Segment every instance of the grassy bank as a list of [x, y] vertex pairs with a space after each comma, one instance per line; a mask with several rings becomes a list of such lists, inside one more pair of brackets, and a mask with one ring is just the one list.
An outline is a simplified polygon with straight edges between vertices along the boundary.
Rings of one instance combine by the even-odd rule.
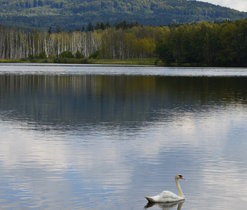
[[0, 63], [52, 63], [71, 64], [102, 64], [128, 65], [155, 65], [156, 58], [135, 59], [127, 59], [123, 60], [119, 59], [89, 59], [85, 58], [81, 59], [71, 58], [55, 59], [51, 58], [52, 59], [46, 58], [48, 59], [16, 59], [12, 60], [6, 59], [0, 59]]
[[154, 58], [146, 58], [144, 59], [127, 59], [123, 60], [119, 59], [90, 59], [91, 63], [96, 64], [111, 64], [128, 65], [155, 65], [155, 63], [156, 59]]
[[19, 59], [0, 59], [0, 63], [27, 63], [30, 62], [25, 60]]

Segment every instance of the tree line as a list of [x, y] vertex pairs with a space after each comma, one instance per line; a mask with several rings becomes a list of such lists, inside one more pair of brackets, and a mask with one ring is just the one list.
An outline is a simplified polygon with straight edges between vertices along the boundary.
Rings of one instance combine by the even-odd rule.
[[[91, 22], [90, 22], [86, 25], [81, 26], [83, 27], [77, 28], [76, 30], [72, 30], [75, 31], [88, 32], [96, 30], [104, 30], [113, 27], [117, 29], [128, 29], [136, 26], [140, 26], [138, 22], [127, 22], [126, 20], [122, 20], [124, 21], [113, 23], [115, 24], [111, 24], [108, 22], [105, 23], [101, 21], [94, 24]], [[48, 33], [57, 33], [62, 31], [62, 27], [58, 25], [54, 26], [50, 26], [48, 30]]]
[[62, 58], [66, 57], [83, 58], [124, 59], [140, 58], [139, 59], [155, 57], [165, 65], [179, 65], [222, 66], [247, 66], [247, 19], [229, 22], [217, 23], [204, 22], [193, 24], [162, 26], [143, 26], [136, 24], [129, 24], [122, 22], [117, 25], [100, 28], [101, 23], [98, 24], [99, 28], [89, 31], [81, 31], [65, 32], [59, 31], [51, 33], [52, 32], [27, 31], [20, 29], [0, 26], [0, 58], [3, 59], [40, 58]]
[[89, 32], [78, 32], [78, 31], [67, 33], [69, 32], [61, 32], [53, 33], [34, 31], [27, 31], [20, 29], [0, 26], [0, 59], [17, 59], [33, 57], [47, 57], [45, 58], [54, 57], [58, 57], [61, 53], [66, 52], [70, 52], [75, 55], [79, 51], [83, 56], [88, 57], [100, 48], [100, 42], [99, 37], [97, 31]]
[[27, 31], [20, 29], [0, 26], [0, 59], [6, 59], [38, 58], [64, 57], [64, 55], [73, 55], [75, 58], [79, 53], [84, 57], [116, 59], [155, 57], [155, 43], [160, 39], [166, 28], [162, 27], [141, 26], [123, 22], [102, 29], [96, 29], [88, 31], [83, 31], [63, 32], [59, 30], [53, 32], [49, 30], [47, 32], [31, 31]]
[[174, 63], [183, 65], [184, 64], [206, 66], [247, 66], [247, 19], [233, 22], [227, 21], [223, 23], [212, 23], [204, 22], [196, 24], [184, 25], [177, 27], [171, 27], [165, 37], [156, 44], [156, 52], [158, 57], [167, 65]]

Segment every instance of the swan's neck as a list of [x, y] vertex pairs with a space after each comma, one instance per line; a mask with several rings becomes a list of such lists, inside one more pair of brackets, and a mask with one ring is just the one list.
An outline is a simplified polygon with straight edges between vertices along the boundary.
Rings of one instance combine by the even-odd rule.
[[178, 196], [180, 196], [180, 197], [184, 198], [184, 194], [183, 193], [178, 179], [175, 179], [176, 185], [178, 192]]

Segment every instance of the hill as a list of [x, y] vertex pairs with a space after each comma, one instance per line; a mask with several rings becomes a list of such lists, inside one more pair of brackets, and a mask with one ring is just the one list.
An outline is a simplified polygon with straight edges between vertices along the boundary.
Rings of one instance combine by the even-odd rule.
[[129, 22], [137, 22], [143, 24], [159, 25], [176, 24], [195, 22], [204, 20], [209, 21], [221, 21], [227, 19], [234, 20], [236, 19], [247, 18], [247, 13], [240, 12], [235, 10], [203, 2], [183, 0], [10, 0], [0, 0], [0, 24], [25, 27], [30, 28], [48, 29], [50, 26], [54, 27], [58, 26], [66, 30], [78, 29], [86, 25], [90, 22], [94, 23], [99, 22], [106, 22], [113, 23], [125, 20]]

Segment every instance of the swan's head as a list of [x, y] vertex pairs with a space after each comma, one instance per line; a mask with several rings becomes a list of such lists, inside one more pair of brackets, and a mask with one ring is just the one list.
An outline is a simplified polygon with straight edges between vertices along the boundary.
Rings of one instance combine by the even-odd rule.
[[175, 179], [179, 180], [180, 179], [184, 180], [184, 179], [183, 175], [179, 174], [178, 173], [175, 177]]

